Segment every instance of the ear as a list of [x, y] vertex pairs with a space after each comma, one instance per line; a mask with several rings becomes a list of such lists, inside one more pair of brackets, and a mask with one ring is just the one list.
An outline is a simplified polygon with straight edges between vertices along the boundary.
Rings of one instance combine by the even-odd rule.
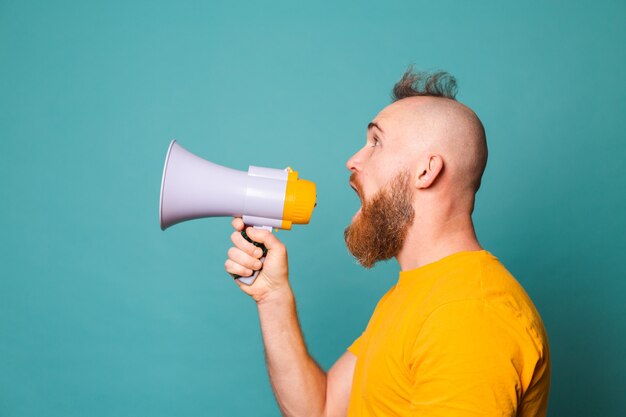
[[440, 155], [434, 154], [429, 154], [426, 159], [420, 162], [418, 166], [418, 170], [416, 176], [416, 188], [421, 189], [425, 189], [430, 187], [441, 173], [444, 165], [443, 160]]

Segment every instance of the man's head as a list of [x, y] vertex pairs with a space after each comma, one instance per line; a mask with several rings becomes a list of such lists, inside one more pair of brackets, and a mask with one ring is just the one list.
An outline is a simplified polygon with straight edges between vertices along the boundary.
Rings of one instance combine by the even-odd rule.
[[487, 158], [487, 149], [483, 125], [472, 110], [455, 100], [456, 82], [452, 76], [444, 72], [431, 74], [415, 72], [410, 68], [393, 88], [393, 103], [382, 110], [368, 126], [366, 145], [348, 160], [347, 167], [352, 173], [349, 181], [362, 200], [362, 207], [344, 233], [347, 247], [362, 265], [369, 268], [379, 261], [396, 256], [401, 249], [407, 234], [416, 219], [421, 223], [444, 220], [460, 214], [472, 215], [475, 193], [479, 189]]

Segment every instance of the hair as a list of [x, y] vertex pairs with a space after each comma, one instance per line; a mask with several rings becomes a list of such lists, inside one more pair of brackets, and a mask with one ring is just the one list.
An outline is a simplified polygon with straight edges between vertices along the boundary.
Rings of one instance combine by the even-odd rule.
[[455, 77], [444, 71], [438, 71], [431, 73], [424, 71], [415, 71], [412, 65], [404, 73], [402, 77], [394, 86], [392, 90], [392, 101], [394, 102], [408, 97], [419, 96], [430, 96], [446, 98], [456, 100], [457, 84]]
[[[393, 103], [406, 98], [417, 96], [429, 96], [450, 99], [456, 101], [457, 87], [457, 82], [454, 76], [445, 71], [438, 70], [434, 72], [420, 71], [416, 71], [411, 64], [406, 70], [399, 81], [394, 85], [391, 95]], [[474, 174], [470, 179], [470, 186], [475, 194], [480, 187], [482, 176], [486, 167], [487, 157], [487, 147], [484, 126], [476, 114], [472, 112], [474, 115], [479, 138], [482, 143], [478, 148], [478, 152], [475, 163]]]

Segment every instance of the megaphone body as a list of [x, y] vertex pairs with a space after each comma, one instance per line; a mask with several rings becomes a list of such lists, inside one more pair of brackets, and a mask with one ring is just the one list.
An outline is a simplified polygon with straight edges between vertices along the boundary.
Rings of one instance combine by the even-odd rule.
[[[170, 144], [165, 161], [162, 178], [160, 198], [160, 225], [162, 230], [181, 222], [198, 218], [226, 216], [241, 217], [246, 225], [269, 230], [276, 228], [290, 230], [293, 224], [308, 224], [316, 203], [316, 183], [298, 178], [298, 173], [290, 168], [278, 169], [250, 166], [247, 172], [222, 166], [203, 159], [186, 150], [174, 140]], [[241, 282], [252, 284], [260, 271], [255, 271], [251, 277], [237, 277]]]

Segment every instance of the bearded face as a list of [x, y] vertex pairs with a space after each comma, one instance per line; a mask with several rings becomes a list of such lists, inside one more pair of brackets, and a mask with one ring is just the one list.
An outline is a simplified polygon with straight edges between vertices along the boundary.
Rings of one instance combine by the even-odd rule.
[[[373, 267], [377, 261], [389, 259], [397, 255], [403, 246], [409, 227], [412, 225], [415, 213], [412, 204], [413, 190], [410, 184], [410, 172], [406, 170], [400, 173], [368, 200], [362, 202], [362, 206], [351, 225], [346, 228], [344, 232], [345, 241], [348, 249], [361, 265], [367, 268]], [[360, 196], [362, 187], [357, 183], [354, 174], [350, 177]]]

